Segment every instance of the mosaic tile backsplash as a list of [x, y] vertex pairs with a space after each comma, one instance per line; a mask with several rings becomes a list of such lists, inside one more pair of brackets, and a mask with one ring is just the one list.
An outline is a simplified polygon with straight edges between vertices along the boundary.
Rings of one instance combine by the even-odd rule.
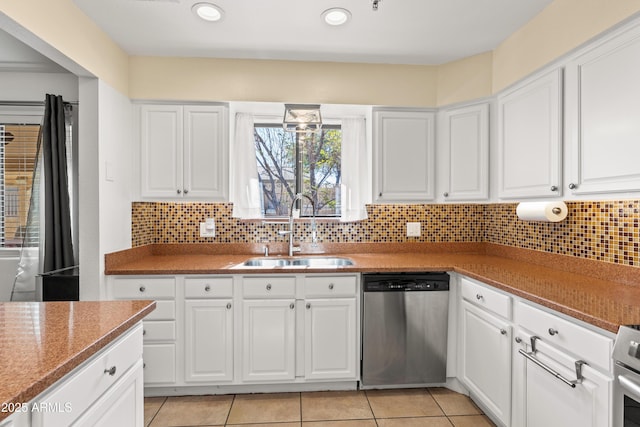
[[[559, 223], [524, 222], [516, 218], [516, 203], [482, 204], [409, 204], [367, 205], [368, 219], [360, 222], [342, 223], [333, 220], [318, 220], [317, 233], [320, 242], [334, 243], [353, 242], [381, 243], [418, 242], [487, 242], [632, 266], [640, 266], [640, 200], [620, 201], [590, 201], [566, 202], [569, 212], [567, 219]], [[278, 234], [279, 230], [287, 228], [286, 224], [266, 224], [261, 221], [241, 221], [231, 216], [232, 203], [176, 202], [133, 202], [132, 207], [132, 247], [156, 243], [254, 243], [285, 242], [287, 238]], [[212, 216], [216, 221], [216, 238], [199, 238], [199, 223]], [[309, 221], [296, 222], [296, 240], [311, 242], [311, 225]], [[421, 222], [421, 237], [406, 237], [406, 222]]]

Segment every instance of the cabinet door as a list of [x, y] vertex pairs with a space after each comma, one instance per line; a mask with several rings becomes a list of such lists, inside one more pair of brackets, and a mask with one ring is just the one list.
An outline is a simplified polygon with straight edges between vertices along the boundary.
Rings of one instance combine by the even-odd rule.
[[185, 302], [185, 382], [208, 382], [231, 381], [233, 377], [233, 325], [232, 304], [230, 300], [189, 300]]
[[499, 147], [499, 198], [547, 197], [560, 196], [561, 163], [562, 95], [562, 72], [559, 68], [498, 97]]
[[[521, 348], [526, 351], [531, 351], [531, 347], [525, 344], [529, 342], [531, 336], [519, 330], [515, 333], [522, 341], [522, 345], [515, 348], [514, 355], [514, 408], [513, 427], [564, 427], [569, 426], [592, 427], [611, 427], [611, 393], [613, 380], [586, 365], [582, 367], [583, 380], [573, 388], [563, 382], [536, 364], [528, 360], [517, 351]], [[535, 358], [570, 380], [576, 379], [574, 359], [548, 346], [542, 341], [538, 341]]]
[[489, 116], [488, 104], [480, 104], [443, 112], [442, 125], [442, 135], [445, 145], [445, 156], [447, 160], [445, 165], [448, 169], [444, 186], [445, 190], [443, 196], [446, 200], [479, 200], [488, 198], [488, 176], [489, 128], [488, 124]]
[[462, 380], [474, 395], [505, 425], [509, 425], [511, 402], [511, 326], [507, 323], [465, 301], [462, 301], [462, 323], [461, 337], [462, 351], [461, 360]]
[[227, 193], [227, 182], [228, 168], [226, 132], [226, 108], [222, 106], [184, 106], [184, 112], [185, 134], [184, 139], [184, 196], [188, 198], [204, 198], [218, 200], [225, 200]]
[[376, 202], [407, 202], [432, 200], [434, 196], [435, 164], [434, 155], [434, 113], [425, 111], [389, 111], [379, 110], [374, 112], [374, 172], [376, 176], [374, 180], [374, 198]]
[[144, 376], [144, 381], [145, 385], [169, 385], [176, 382], [176, 347], [175, 343], [165, 343], [161, 344], [146, 344], [143, 346]]
[[640, 190], [640, 119], [640, 85], [637, 80], [640, 73], [640, 27], [596, 45], [567, 64], [567, 132], [571, 156], [571, 178], [570, 187], [573, 193], [578, 194]]
[[243, 300], [243, 380], [250, 381], [294, 380], [295, 375], [295, 303], [293, 299], [281, 300]]
[[139, 105], [140, 113], [141, 163], [141, 197], [159, 197], [163, 198], [181, 196], [183, 189], [182, 175], [183, 161], [183, 116], [182, 107], [171, 105]]
[[356, 305], [355, 298], [336, 299], [310, 299], [305, 301], [305, 351], [305, 379], [356, 379], [357, 375], [356, 368]]

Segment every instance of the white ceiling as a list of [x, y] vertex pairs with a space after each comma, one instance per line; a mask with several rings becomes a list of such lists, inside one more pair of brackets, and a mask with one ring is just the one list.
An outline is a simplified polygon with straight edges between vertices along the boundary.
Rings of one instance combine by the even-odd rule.
[[[415, 64], [439, 64], [491, 50], [547, 6], [553, 0], [380, 0], [378, 11], [373, 11], [372, 0], [207, 0], [221, 7], [225, 12], [224, 20], [216, 23], [201, 21], [191, 11], [192, 4], [204, 0], [73, 0], [77, 5], [130, 55], [236, 58]], [[352, 20], [344, 27], [330, 27], [321, 20], [321, 13], [331, 7], [344, 7], [352, 12]]]

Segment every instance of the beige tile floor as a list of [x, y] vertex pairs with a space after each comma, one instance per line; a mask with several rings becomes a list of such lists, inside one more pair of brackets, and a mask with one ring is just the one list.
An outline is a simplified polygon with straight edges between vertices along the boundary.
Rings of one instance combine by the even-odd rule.
[[155, 427], [200, 426], [284, 427], [482, 427], [494, 425], [468, 397], [443, 388], [354, 391], [286, 393], [208, 396], [160, 397], [145, 398], [145, 426]]

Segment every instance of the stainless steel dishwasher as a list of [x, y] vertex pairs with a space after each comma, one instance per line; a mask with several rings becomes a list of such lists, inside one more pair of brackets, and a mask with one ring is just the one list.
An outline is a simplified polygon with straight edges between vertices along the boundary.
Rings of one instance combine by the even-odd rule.
[[363, 275], [362, 361], [362, 374], [361, 385], [365, 388], [374, 387], [444, 383], [446, 378], [447, 334], [448, 319], [449, 275], [443, 272], [429, 273], [375, 273]]

